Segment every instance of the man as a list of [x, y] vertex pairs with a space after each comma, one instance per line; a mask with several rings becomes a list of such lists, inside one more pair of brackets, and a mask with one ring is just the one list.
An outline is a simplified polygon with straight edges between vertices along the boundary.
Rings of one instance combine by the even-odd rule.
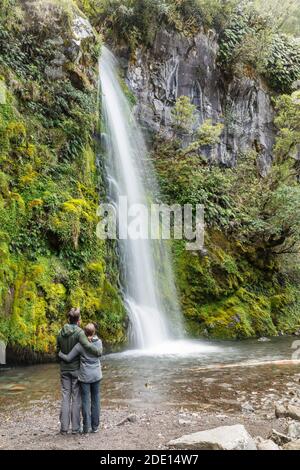
[[[72, 434], [76, 434], [80, 432], [80, 417], [81, 399], [78, 378], [80, 366], [80, 356], [76, 356], [71, 362], [60, 361], [61, 375], [62, 401], [60, 417], [61, 427], [60, 433], [65, 434], [68, 432], [71, 418], [72, 430]], [[80, 327], [80, 309], [72, 308], [68, 315], [68, 324], [64, 325], [57, 338], [57, 354], [60, 351], [65, 354], [69, 353], [77, 343], [81, 344], [87, 352], [97, 357], [101, 356], [101, 352], [97, 346], [90, 342], [84, 332]]]

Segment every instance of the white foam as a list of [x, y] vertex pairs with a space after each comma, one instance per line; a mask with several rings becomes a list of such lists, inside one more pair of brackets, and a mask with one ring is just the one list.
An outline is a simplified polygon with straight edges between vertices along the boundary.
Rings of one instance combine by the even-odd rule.
[[193, 356], [195, 357], [204, 356], [216, 353], [219, 353], [225, 349], [223, 347], [212, 344], [206, 343], [205, 341], [189, 340], [175, 340], [173, 341], [169, 340], [150, 348], [140, 349], [135, 349], [127, 350], [121, 353], [116, 353], [109, 355], [116, 357], [141, 357], [145, 356], [154, 357], [168, 357], [172, 356], [177, 357], [189, 357]]

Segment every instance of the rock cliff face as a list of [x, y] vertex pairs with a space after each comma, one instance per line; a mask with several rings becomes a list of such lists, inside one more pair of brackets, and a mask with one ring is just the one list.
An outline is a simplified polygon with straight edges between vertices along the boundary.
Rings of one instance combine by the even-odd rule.
[[192, 103], [196, 105], [198, 125], [206, 119], [224, 123], [224, 131], [219, 146], [207, 150], [208, 157], [215, 160], [224, 165], [234, 165], [239, 153], [251, 148], [255, 149], [258, 154], [258, 166], [261, 174], [265, 174], [270, 164], [274, 139], [273, 112], [270, 96], [264, 84], [258, 79], [244, 77], [226, 80], [217, 63], [218, 45], [216, 33], [212, 31], [206, 34], [202, 32], [193, 38], [187, 38], [175, 32], [170, 32], [162, 28], [157, 35], [152, 47], [148, 49], [141, 48], [137, 50], [135, 60], [125, 61], [126, 51], [119, 52], [126, 69], [126, 76], [130, 87], [137, 98], [136, 112], [142, 125], [155, 132], [160, 131], [167, 136], [172, 134], [171, 119], [171, 110], [178, 96], [183, 95], [189, 96]]
[[69, 79], [74, 87], [81, 90], [90, 85], [94, 87], [98, 84], [94, 71], [94, 67], [89, 66], [91, 62], [90, 54], [97, 40], [93, 29], [89, 21], [74, 10], [66, 11], [58, 5], [49, 1], [40, 2], [36, 1], [24, 1], [24, 34], [32, 33], [35, 36], [39, 36], [41, 41], [47, 44], [52, 52], [51, 60], [45, 61], [45, 76], [51, 81]]

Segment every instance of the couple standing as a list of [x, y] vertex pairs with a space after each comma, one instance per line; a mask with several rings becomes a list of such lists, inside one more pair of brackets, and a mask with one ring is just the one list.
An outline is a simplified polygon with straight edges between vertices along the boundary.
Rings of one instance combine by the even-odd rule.
[[99, 357], [102, 355], [102, 341], [97, 337], [95, 325], [92, 323], [87, 324], [83, 331], [80, 327], [80, 309], [72, 308], [68, 315], [68, 324], [64, 325], [57, 338], [57, 352], [60, 359], [62, 399], [60, 418], [61, 427], [60, 434], [67, 434], [71, 422], [72, 430], [72, 434], [76, 434], [81, 432], [81, 417], [80, 412], [82, 408], [83, 424], [83, 433], [96, 432], [98, 431], [100, 417], [100, 381], [102, 377], [101, 365]]

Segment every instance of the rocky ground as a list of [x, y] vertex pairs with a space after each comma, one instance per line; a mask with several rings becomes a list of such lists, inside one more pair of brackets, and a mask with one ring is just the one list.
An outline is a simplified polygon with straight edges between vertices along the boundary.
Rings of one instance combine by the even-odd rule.
[[59, 427], [58, 418], [59, 405], [57, 404], [52, 406], [42, 405], [21, 413], [14, 411], [8, 416], [1, 418], [0, 433], [0, 448], [5, 449], [166, 449], [169, 441], [182, 435], [223, 425], [230, 425], [240, 423], [244, 425], [252, 436], [260, 435], [265, 438], [269, 435], [273, 427], [283, 432], [285, 428], [285, 420], [272, 418], [268, 420], [259, 418], [254, 415], [228, 415], [205, 413], [182, 413], [174, 411], [159, 411], [134, 415], [133, 422], [129, 421], [122, 425], [117, 425], [129, 415], [125, 410], [104, 410], [102, 414], [101, 430], [99, 434], [84, 436], [61, 436], [58, 432]]
[[[239, 424], [244, 425], [249, 434], [254, 438], [261, 436], [262, 440], [268, 439], [273, 432], [272, 439], [282, 446], [292, 441], [297, 444], [292, 444], [300, 449], [299, 441], [300, 435], [300, 408], [295, 405], [295, 396], [298, 400], [299, 391], [296, 383], [293, 383], [293, 395], [294, 411], [298, 410], [299, 416], [288, 417], [288, 410], [281, 405], [277, 405], [278, 419], [275, 415], [275, 403], [267, 411], [262, 408], [261, 412], [254, 410], [251, 404], [241, 407], [240, 411], [233, 411], [225, 413], [206, 411], [192, 412], [184, 410], [161, 410], [131, 413], [126, 409], [103, 409], [101, 427], [99, 434], [62, 436], [58, 433], [59, 425], [58, 417], [59, 411], [59, 402], [40, 402], [26, 410], [10, 409], [0, 415], [0, 449], [7, 449], [101, 449], [105, 450], [120, 449], [167, 449], [169, 441], [185, 435], [218, 427]], [[288, 427], [292, 425], [292, 437], [287, 435]], [[261, 403], [265, 401], [262, 396]], [[291, 393], [291, 387], [287, 393]]]

